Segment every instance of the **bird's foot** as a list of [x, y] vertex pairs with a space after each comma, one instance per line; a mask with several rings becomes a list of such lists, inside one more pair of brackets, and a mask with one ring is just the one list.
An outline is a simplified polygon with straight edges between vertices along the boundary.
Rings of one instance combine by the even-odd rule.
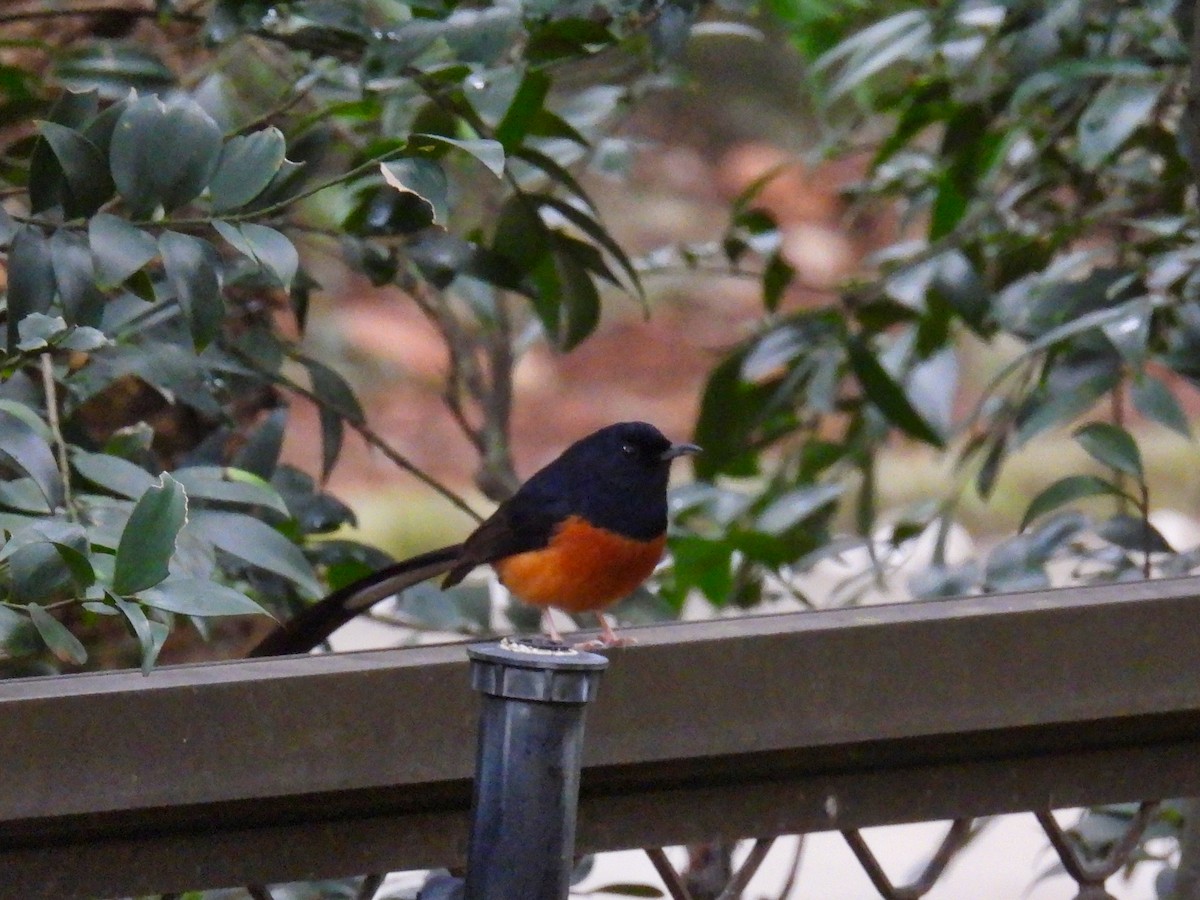
[[597, 638], [574, 644], [574, 649], [586, 652], [592, 652], [614, 648], [632, 646], [638, 643], [637, 638], [614, 636], [610, 638]]

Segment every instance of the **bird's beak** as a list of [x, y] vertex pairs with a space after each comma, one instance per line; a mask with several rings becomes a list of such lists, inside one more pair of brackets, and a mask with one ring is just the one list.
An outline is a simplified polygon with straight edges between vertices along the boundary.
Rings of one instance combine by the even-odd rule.
[[681, 456], [694, 454], [701, 452], [702, 448], [696, 444], [688, 443], [674, 443], [666, 450], [661, 454], [660, 459], [664, 461], [669, 461]]

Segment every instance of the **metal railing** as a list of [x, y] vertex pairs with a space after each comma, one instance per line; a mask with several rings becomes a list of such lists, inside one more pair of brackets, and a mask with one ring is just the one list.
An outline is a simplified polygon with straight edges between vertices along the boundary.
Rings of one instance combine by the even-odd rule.
[[[613, 652], [599, 700], [590, 707], [577, 835], [580, 853], [839, 829], [856, 845], [856, 830], [867, 826], [1200, 794], [1200, 579], [1193, 578], [631, 629], [640, 644]], [[463, 864], [466, 853], [477, 710], [463, 645], [162, 668], [146, 677], [126, 671], [0, 683], [0, 874], [0, 898], [115, 896]], [[1103, 896], [1102, 876], [1080, 868], [1081, 896]], [[907, 893], [876, 882], [884, 896], [919, 896], [919, 884]]]

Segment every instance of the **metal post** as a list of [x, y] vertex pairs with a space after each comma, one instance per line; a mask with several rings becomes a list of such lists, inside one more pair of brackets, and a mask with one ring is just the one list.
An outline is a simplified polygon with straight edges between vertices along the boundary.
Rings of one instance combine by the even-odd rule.
[[538, 639], [470, 646], [472, 686], [483, 694], [465, 894], [467, 900], [566, 900], [573, 863], [575, 825], [580, 773], [585, 704], [596, 696], [601, 673], [609, 661], [596, 654], [564, 649], [562, 645]]

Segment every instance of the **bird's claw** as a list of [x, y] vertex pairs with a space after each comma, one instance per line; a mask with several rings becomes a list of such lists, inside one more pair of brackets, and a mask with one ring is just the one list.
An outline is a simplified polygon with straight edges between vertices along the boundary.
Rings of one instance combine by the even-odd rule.
[[615, 637], [608, 640], [597, 638], [582, 642], [573, 645], [574, 649], [585, 652], [592, 652], [614, 648], [631, 646], [638, 643], [637, 638], [627, 637]]

